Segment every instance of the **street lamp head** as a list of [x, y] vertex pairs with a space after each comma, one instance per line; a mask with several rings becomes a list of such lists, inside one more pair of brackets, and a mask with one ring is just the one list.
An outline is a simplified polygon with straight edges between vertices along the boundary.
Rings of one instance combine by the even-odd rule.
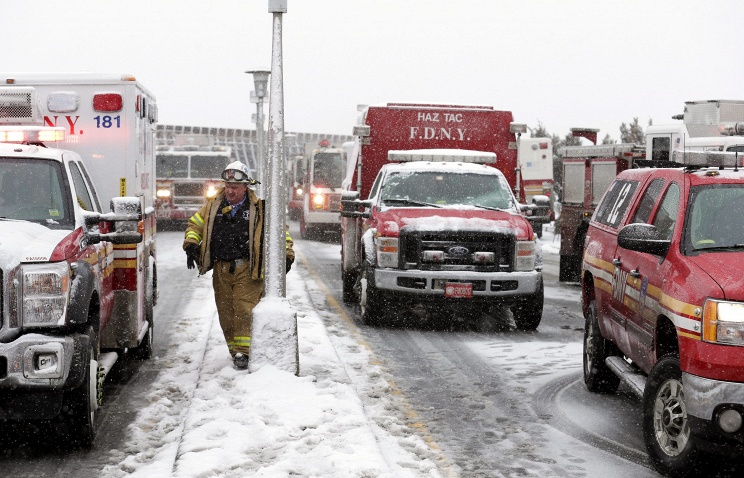
[[258, 98], [264, 98], [267, 93], [267, 86], [269, 77], [271, 72], [263, 70], [254, 70], [250, 71], [246, 71], [246, 73], [252, 74], [254, 78], [255, 88], [255, 93]]

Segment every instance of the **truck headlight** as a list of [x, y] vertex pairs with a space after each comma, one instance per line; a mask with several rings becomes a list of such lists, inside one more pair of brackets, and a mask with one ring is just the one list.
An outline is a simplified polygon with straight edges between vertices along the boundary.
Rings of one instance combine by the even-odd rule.
[[171, 192], [170, 189], [158, 189], [156, 192], [157, 197], [160, 198], [167, 198], [171, 196]]
[[210, 199], [216, 196], [218, 191], [217, 186], [213, 185], [209, 185], [205, 194], [206, 198]]
[[536, 245], [535, 241], [517, 241], [515, 251], [515, 271], [531, 271], [535, 269], [536, 249]]
[[325, 195], [321, 194], [316, 194], [312, 195], [312, 208], [315, 209], [325, 209], [326, 199]]
[[51, 327], [64, 325], [69, 296], [70, 282], [69, 265], [65, 262], [49, 264], [31, 264], [22, 266], [22, 325], [26, 327]]
[[376, 243], [378, 267], [398, 267], [398, 249], [399, 239], [390, 237], [377, 237]]
[[707, 342], [741, 346], [744, 345], [744, 303], [707, 299], [704, 304], [703, 319], [703, 330], [702, 339]]

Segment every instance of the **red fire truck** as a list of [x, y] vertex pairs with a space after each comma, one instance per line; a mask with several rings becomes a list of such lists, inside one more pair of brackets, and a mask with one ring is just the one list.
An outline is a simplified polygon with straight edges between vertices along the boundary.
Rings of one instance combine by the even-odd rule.
[[[0, 329], [0, 419], [60, 419], [71, 441], [90, 446], [96, 435], [96, 412], [102, 401], [103, 381], [115, 362], [124, 352], [148, 359], [153, 353], [154, 307], [157, 297], [155, 259], [154, 148], [156, 113], [155, 98], [130, 75], [50, 75], [0, 74], [4, 86], [0, 86], [0, 177], [0, 276], [4, 317]], [[45, 147], [45, 142], [60, 141], [64, 149]]]
[[226, 166], [231, 162], [231, 148], [214, 144], [213, 139], [208, 135], [185, 134], [176, 136], [176, 144], [171, 146], [159, 146], [156, 155], [156, 170], [157, 220], [163, 225], [184, 227], [189, 218], [199, 209], [206, 199], [213, 197], [223, 185], [220, 175]]
[[346, 149], [333, 145], [326, 139], [320, 141], [318, 145], [308, 149], [305, 155], [305, 176], [302, 189], [302, 210], [300, 216], [300, 230], [302, 238], [311, 238], [320, 237], [325, 233], [333, 233], [337, 235], [340, 230], [340, 225], [339, 210], [340, 212], [343, 174], [346, 168]]
[[360, 124], [354, 128], [357, 139], [347, 164], [342, 212], [342, 263], [343, 297], [346, 302], [360, 301], [363, 322], [374, 323], [388, 319], [387, 310], [408, 310], [420, 305], [447, 316], [498, 306], [510, 306], [517, 328], [533, 330], [540, 324], [543, 304], [543, 290], [540, 251], [531, 226], [522, 214], [514, 192], [524, 195], [517, 182], [516, 131], [522, 131], [512, 121], [512, 112], [495, 110], [491, 107], [397, 104], [369, 106], [362, 112]]

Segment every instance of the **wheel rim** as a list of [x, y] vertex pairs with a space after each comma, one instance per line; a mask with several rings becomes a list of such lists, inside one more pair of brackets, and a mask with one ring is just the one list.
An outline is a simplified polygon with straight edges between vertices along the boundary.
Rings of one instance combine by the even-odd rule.
[[685, 450], [690, 438], [690, 432], [687, 417], [682, 384], [678, 379], [667, 379], [657, 391], [654, 407], [653, 423], [656, 440], [663, 452], [669, 456], [677, 456]]

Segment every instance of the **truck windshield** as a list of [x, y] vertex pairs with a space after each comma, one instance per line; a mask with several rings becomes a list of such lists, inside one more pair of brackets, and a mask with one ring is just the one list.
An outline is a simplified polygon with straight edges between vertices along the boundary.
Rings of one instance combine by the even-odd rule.
[[685, 223], [685, 241], [688, 250], [693, 252], [705, 250], [732, 250], [744, 247], [744, 184], [720, 184], [707, 186], [699, 186], [692, 188], [688, 216]]
[[0, 217], [4, 219], [13, 219], [37, 222], [56, 228], [72, 228], [74, 224], [74, 216], [69, 199], [69, 189], [63, 179], [60, 163], [49, 161], [31, 160], [0, 158]]
[[407, 206], [402, 200], [410, 202], [427, 203], [435, 205], [461, 205], [500, 209], [510, 209], [514, 207], [513, 199], [506, 182], [501, 176], [491, 174], [461, 173], [447, 173], [427, 171], [415, 172], [393, 172], [387, 176], [381, 190], [381, 199], [387, 206]]
[[188, 178], [188, 155], [172, 154], [166, 154], [158, 154], [156, 158], [156, 177], [161, 178]]
[[314, 156], [313, 173], [313, 183], [316, 187], [335, 188], [341, 187], [342, 183], [344, 168], [343, 161], [343, 157], [341, 153], [318, 153]]
[[230, 162], [230, 157], [226, 155], [196, 155], [191, 156], [191, 178], [208, 179], [215, 179], [220, 178], [221, 173]]

